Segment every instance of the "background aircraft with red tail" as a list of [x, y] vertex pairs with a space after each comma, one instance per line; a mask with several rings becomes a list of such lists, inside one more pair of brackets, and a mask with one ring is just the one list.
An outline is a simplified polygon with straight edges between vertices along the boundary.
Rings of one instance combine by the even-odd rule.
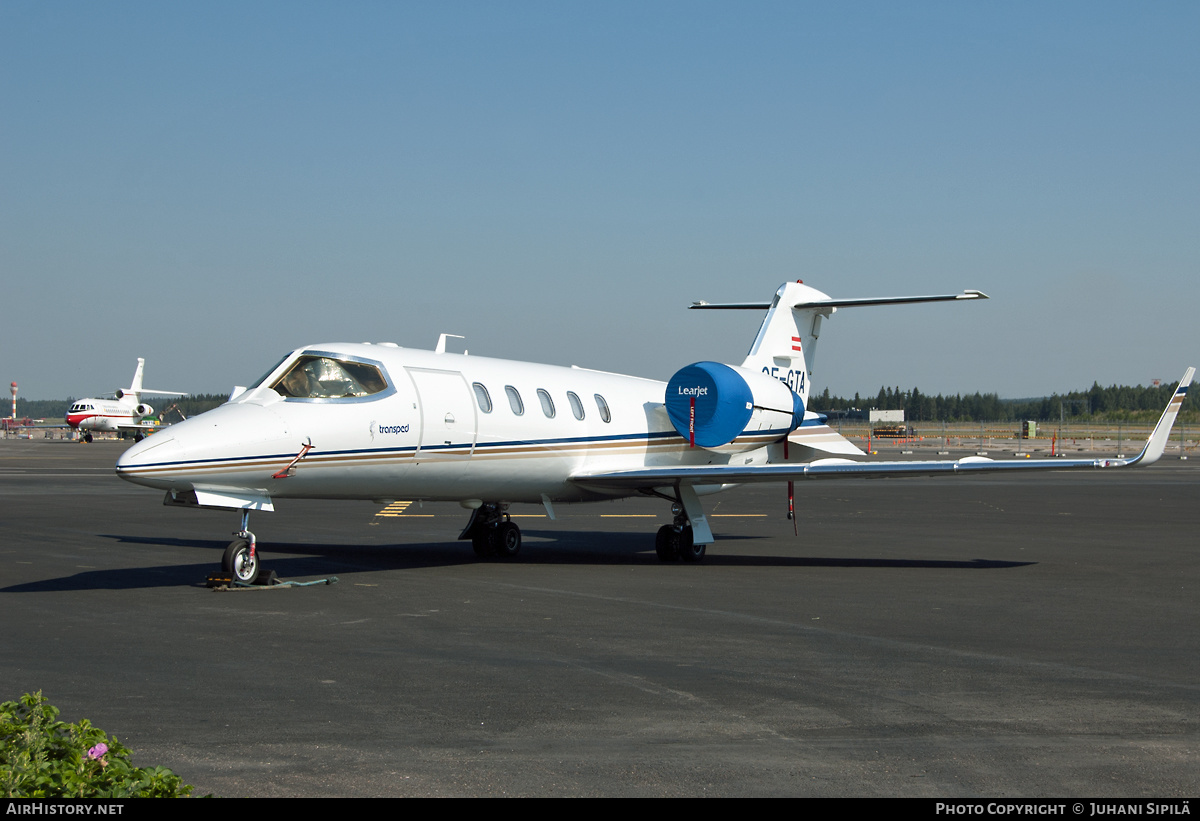
[[145, 358], [139, 358], [131, 386], [127, 389], [118, 389], [112, 399], [87, 398], [74, 401], [65, 418], [67, 425], [81, 432], [83, 441], [92, 442], [92, 432], [133, 432], [139, 442], [149, 432], [156, 430], [159, 426], [158, 422], [149, 420], [154, 413], [154, 408], [141, 400], [143, 394], [182, 396], [187, 395], [179, 392], [153, 390], [142, 388]]

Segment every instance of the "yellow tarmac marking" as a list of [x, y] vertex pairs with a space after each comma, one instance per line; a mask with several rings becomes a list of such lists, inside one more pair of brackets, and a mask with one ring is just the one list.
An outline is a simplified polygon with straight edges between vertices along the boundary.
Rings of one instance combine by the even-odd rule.
[[434, 514], [405, 514], [404, 511], [413, 503], [410, 501], [395, 501], [374, 515], [378, 517], [423, 517], [432, 518]]

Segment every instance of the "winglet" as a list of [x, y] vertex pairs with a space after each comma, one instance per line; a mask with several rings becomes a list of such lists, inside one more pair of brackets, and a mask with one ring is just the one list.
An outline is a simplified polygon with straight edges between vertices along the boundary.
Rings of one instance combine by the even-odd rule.
[[1195, 367], [1188, 367], [1147, 442], [1141, 454], [1132, 461], [1131, 465], [1146, 465], [1154, 463], [1162, 456], [1177, 415], [1186, 396], [1188, 388], [1193, 378], [1195, 371]]

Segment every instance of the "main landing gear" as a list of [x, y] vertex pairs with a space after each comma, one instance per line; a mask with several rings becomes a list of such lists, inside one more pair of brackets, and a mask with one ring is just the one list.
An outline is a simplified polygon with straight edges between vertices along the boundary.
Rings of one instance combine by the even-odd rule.
[[505, 559], [515, 557], [520, 551], [522, 539], [519, 527], [511, 521], [506, 504], [500, 503], [486, 503], [475, 509], [460, 538], [470, 538], [474, 552], [480, 558], [500, 557]]
[[688, 562], [696, 562], [702, 560], [706, 551], [706, 545], [695, 543], [693, 530], [682, 504], [675, 502], [671, 506], [675, 522], [670, 525], [664, 525], [657, 531], [655, 544], [657, 555], [660, 561], [669, 562], [679, 559]]
[[260, 566], [255, 537], [248, 529], [249, 510], [242, 510], [241, 530], [233, 534], [235, 538], [226, 548], [222, 561], [222, 570], [232, 575], [233, 579], [244, 584], [253, 584], [258, 578]]

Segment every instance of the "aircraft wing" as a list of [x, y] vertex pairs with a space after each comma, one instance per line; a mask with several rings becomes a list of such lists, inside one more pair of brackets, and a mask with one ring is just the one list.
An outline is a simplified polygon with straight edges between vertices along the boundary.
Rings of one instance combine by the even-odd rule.
[[1162, 456], [1175, 419], [1196, 369], [1189, 367], [1176, 389], [1141, 453], [1132, 459], [1025, 459], [997, 460], [975, 456], [954, 460], [914, 461], [858, 461], [834, 458], [816, 460], [808, 463], [791, 463], [755, 466], [729, 465], [664, 466], [618, 471], [573, 474], [572, 481], [582, 485], [604, 488], [651, 488], [655, 487], [753, 483], [817, 479], [899, 476], [924, 476], [948, 474], [969, 474], [988, 471], [1043, 470], [1126, 467], [1151, 464]]
[[609, 488], [659, 487], [678, 484], [705, 485], [738, 484], [820, 479], [896, 476], [923, 476], [945, 474], [965, 474], [984, 471], [1121, 467], [1137, 464], [1139, 459], [1124, 460], [1108, 459], [1086, 460], [1045, 459], [1037, 460], [994, 460], [984, 457], [969, 457], [959, 460], [862, 462], [845, 459], [823, 459], [801, 464], [781, 464], [758, 466], [713, 465], [705, 466], [670, 466], [601, 473], [580, 473], [572, 476], [572, 481], [582, 485]]

